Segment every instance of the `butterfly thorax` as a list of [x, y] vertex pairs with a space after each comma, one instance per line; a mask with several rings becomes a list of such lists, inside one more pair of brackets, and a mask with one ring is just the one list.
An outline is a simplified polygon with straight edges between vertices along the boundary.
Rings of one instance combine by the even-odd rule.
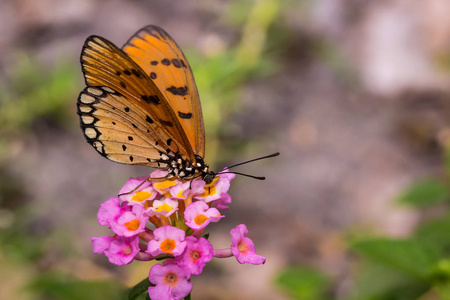
[[178, 154], [173, 155], [167, 154], [161, 154], [161, 160], [165, 162], [168, 166], [168, 172], [167, 177], [175, 177], [181, 180], [187, 180], [195, 178], [201, 178], [208, 184], [212, 182], [216, 174], [215, 172], [209, 170], [209, 166], [205, 164], [201, 156], [195, 155], [196, 162], [194, 162], [184, 159]]

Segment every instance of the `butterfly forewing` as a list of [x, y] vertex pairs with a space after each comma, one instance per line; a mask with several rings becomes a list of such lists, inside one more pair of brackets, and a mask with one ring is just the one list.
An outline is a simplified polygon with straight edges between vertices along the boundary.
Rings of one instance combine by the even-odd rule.
[[162, 155], [168, 153], [178, 153], [184, 158], [194, 162], [194, 150], [179, 120], [165, 96], [150, 78], [148, 74], [120, 49], [105, 39], [97, 36], [91, 36], [86, 40], [81, 57], [82, 66], [87, 87], [80, 95], [78, 99], [78, 111], [85, 137], [97, 151], [106, 157], [114, 161], [129, 164], [147, 165], [154, 167], [165, 167], [164, 163], [160, 161]]
[[194, 153], [204, 157], [205, 140], [204, 139], [204, 128], [200, 100], [192, 71], [184, 55], [181, 50], [172, 38], [162, 29], [154, 25], [150, 25], [137, 32], [123, 47], [124, 52], [135, 61], [151, 79], [167, 100], [186, 134], [193, 149]]
[[[157, 136], [152, 136], [155, 142], [149, 139], [147, 135], [153, 135], [154, 133], [148, 129], [149, 132], [141, 130], [147, 125], [141, 123], [143, 119], [138, 112], [131, 112], [131, 108], [135, 109], [130, 103], [126, 103], [126, 98], [106, 87], [87, 87], [80, 95], [78, 99], [78, 113], [80, 116], [81, 126], [88, 142], [102, 155], [112, 160], [120, 163], [146, 165], [152, 167], [164, 167], [165, 163], [159, 162], [161, 153], [164, 149], [158, 146], [161, 142]], [[130, 110], [126, 114], [125, 107], [131, 106]]]

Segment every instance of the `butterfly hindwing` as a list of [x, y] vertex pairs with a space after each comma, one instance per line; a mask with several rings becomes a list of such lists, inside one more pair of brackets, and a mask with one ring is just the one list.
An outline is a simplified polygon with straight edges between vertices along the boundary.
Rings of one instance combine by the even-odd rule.
[[84, 134], [93, 147], [100, 153], [111, 160], [123, 163], [145, 165], [155, 167], [164, 167], [157, 162], [165, 152], [179, 153], [182, 157], [194, 161], [194, 151], [176, 115], [165, 96], [149, 77], [146, 72], [121, 50], [109, 41], [97, 36], [91, 36], [86, 41], [81, 56], [82, 67], [87, 87], [80, 95], [78, 101], [78, 109]]
[[205, 151], [204, 126], [199, 96], [192, 71], [184, 55], [181, 50], [175, 42], [164, 30], [157, 26], [150, 25], [143, 28], [130, 38], [128, 42], [122, 48], [127, 55], [141, 67], [159, 89], [169, 103], [188, 138], [191, 145], [195, 153], [203, 157]]
[[141, 129], [146, 127], [142, 122], [142, 116], [134, 112], [124, 110], [125, 105], [129, 105], [124, 97], [107, 87], [87, 87], [81, 92], [77, 103], [81, 126], [87, 141], [102, 155], [118, 163], [145, 165], [152, 167], [165, 167], [164, 162], [161, 161], [160, 153], [164, 151], [164, 142], [157, 136], [153, 136], [149, 140], [148, 135], [155, 133], [144, 131]]

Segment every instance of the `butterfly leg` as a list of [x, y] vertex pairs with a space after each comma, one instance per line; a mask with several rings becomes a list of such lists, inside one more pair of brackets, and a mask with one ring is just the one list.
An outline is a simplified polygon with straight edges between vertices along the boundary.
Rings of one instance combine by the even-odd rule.
[[149, 178], [146, 179], [140, 183], [140, 184], [130, 191], [125, 193], [119, 194], [118, 196], [120, 199], [120, 196], [126, 195], [130, 194], [134, 192], [142, 186], [143, 184], [151, 179], [153, 179], [149, 177]]
[[119, 194], [118, 197], [125, 195], [126, 195], [130, 194], [134, 192], [142, 186], [145, 182], [150, 181], [163, 181], [171, 178], [165, 177], [154, 177], [156, 178], [149, 177], [143, 181], [137, 186], [135, 188], [128, 192]]

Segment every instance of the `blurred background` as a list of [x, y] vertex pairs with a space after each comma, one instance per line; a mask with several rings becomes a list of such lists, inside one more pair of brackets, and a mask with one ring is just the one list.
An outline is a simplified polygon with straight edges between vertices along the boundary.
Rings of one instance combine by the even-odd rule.
[[165, 29], [183, 49], [192, 67], [201, 97], [207, 132], [206, 161], [216, 169], [279, 150], [282, 156], [240, 167], [239, 171], [267, 177], [266, 182], [239, 177], [234, 180], [230, 191], [233, 201], [223, 221], [210, 225], [210, 241], [216, 249], [230, 247], [229, 230], [245, 222], [259, 254], [268, 258], [263, 266], [240, 265], [233, 258], [211, 261], [201, 276], [194, 276], [192, 299], [423, 299], [450, 299], [450, 151], [450, 4], [449, 0], [383, 1], [351, 0], [240, 0], [157, 1], [81, 0], [1, 0], [0, 5], [0, 299], [121, 299], [123, 291], [146, 277], [152, 263], [137, 262], [119, 267], [109, 264], [106, 257], [93, 254], [89, 237], [110, 234], [95, 221], [100, 203], [115, 195], [130, 176], [147, 176], [149, 169], [115, 164], [101, 157], [84, 140], [76, 113], [76, 98], [84, 86], [79, 60], [81, 48], [87, 36], [97, 33], [120, 46], [139, 29], [148, 24], [156, 24]]

